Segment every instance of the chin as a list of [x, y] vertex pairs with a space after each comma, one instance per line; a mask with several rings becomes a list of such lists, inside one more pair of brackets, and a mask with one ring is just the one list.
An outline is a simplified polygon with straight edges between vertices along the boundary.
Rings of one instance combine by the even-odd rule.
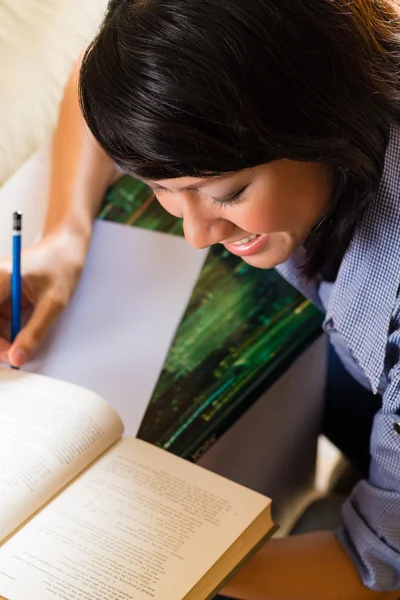
[[253, 267], [261, 269], [269, 269], [274, 268], [288, 260], [293, 253], [294, 252], [288, 253], [287, 254], [273, 255], [270, 253], [261, 254], [245, 257], [242, 259], [248, 264]]
[[265, 258], [261, 258], [256, 256], [253, 256], [249, 257], [243, 257], [243, 259], [242, 260], [251, 266], [260, 269], [270, 269], [276, 267], [276, 266], [281, 263], [275, 261], [269, 260]]

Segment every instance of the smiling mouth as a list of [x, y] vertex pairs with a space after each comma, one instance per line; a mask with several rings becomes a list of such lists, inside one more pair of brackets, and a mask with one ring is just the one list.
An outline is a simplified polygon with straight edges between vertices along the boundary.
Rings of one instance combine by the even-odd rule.
[[269, 238], [269, 234], [251, 234], [239, 240], [232, 242], [223, 242], [223, 244], [227, 250], [236, 255], [244, 257], [253, 255], [263, 250]]
[[250, 234], [250, 235], [240, 240], [235, 242], [231, 242], [231, 244], [241, 246], [239, 245], [244, 245], [255, 239], [257, 236], [258, 238], [258, 234]]
[[239, 240], [233, 241], [226, 241], [226, 240], [219, 242], [223, 245], [243, 245], [255, 239], [259, 234], [249, 234], [249, 235]]

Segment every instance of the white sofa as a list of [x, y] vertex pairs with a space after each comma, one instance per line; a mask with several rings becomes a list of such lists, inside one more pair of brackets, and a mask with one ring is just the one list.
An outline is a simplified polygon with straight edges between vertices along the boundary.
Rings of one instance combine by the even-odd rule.
[[100, 22], [106, 6], [106, 0], [0, 0], [0, 187], [39, 146], [50, 137], [56, 122], [60, 100], [73, 63], [83, 48], [92, 37]]

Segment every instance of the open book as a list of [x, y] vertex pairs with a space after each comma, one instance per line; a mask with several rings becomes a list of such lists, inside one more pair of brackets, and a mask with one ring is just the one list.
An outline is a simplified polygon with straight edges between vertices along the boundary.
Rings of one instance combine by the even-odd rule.
[[269, 499], [138, 439], [123, 437], [123, 424], [114, 410], [99, 396], [76, 385], [37, 375], [0, 368], [0, 598], [11, 600], [41, 599], [88, 600], [203, 600], [213, 597], [233, 573], [274, 531]]

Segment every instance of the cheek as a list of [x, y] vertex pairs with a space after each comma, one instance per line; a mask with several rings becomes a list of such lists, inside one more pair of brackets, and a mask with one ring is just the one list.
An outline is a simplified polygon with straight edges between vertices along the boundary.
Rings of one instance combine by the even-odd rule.
[[321, 195], [315, 193], [314, 189], [310, 188], [299, 191], [295, 190], [289, 191], [279, 202], [279, 206], [278, 211], [280, 222], [286, 224], [286, 230], [303, 234], [308, 232], [321, 215], [325, 207], [325, 200], [323, 203]]
[[281, 181], [277, 182], [271, 181], [266, 185], [260, 185], [254, 200], [254, 212], [253, 219], [266, 232], [275, 232], [286, 231], [293, 228], [298, 223], [301, 211], [299, 203], [296, 199], [296, 194], [291, 185]]
[[285, 230], [287, 223], [287, 210], [282, 204], [273, 202], [263, 194], [252, 194], [243, 204], [233, 208], [227, 218], [237, 226], [244, 231], [261, 234]]
[[277, 178], [277, 180], [262, 181], [252, 190], [252, 194], [242, 205], [237, 207], [235, 219], [236, 224], [244, 230], [256, 233], [291, 232], [297, 235], [302, 235], [309, 230], [321, 214], [326, 204], [325, 194], [323, 190], [312, 185], [304, 185], [304, 182], [297, 182], [295, 177], [289, 177], [285, 178]]
[[330, 171], [323, 165], [312, 163], [302, 163], [287, 161], [282, 161], [276, 170], [275, 177], [271, 179], [271, 187], [267, 196], [276, 208], [277, 219], [286, 222], [289, 230], [301, 232], [309, 229], [322, 214], [329, 200], [332, 186]]

